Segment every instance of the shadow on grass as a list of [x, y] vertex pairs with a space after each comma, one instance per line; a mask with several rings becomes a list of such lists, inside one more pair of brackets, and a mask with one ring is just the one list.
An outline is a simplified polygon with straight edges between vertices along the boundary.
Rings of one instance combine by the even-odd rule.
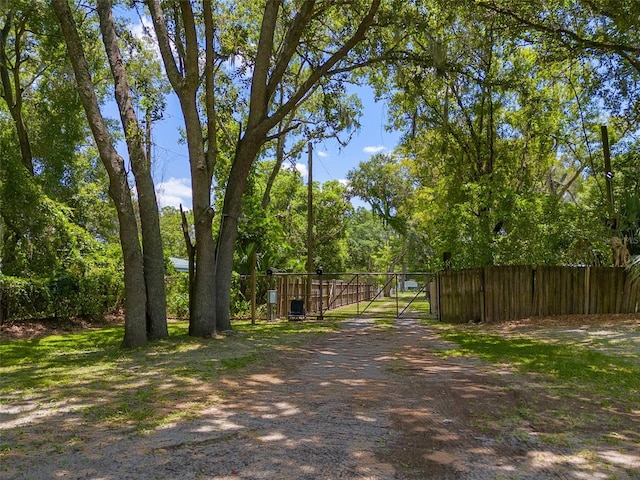
[[271, 362], [275, 352], [292, 349], [313, 335], [336, 330], [341, 326], [334, 322], [275, 323], [252, 325], [246, 322], [235, 324], [235, 333], [212, 339], [187, 337], [188, 327], [186, 323], [170, 324], [170, 338], [152, 343], [134, 350], [119, 349], [123, 333], [122, 327], [32, 339], [0, 342], [0, 456], [20, 456], [37, 449], [57, 453], [68, 452], [76, 439], [102, 433], [108, 442], [107, 431], [123, 431], [138, 435], [189, 419], [220, 400], [227, 387], [221, 376], [228, 376], [237, 370], [263, 367]]
[[[568, 455], [575, 456], [582, 445], [567, 444], [566, 455], [554, 455], [554, 449], [538, 439], [550, 429], [546, 422], [531, 430], [535, 397], [553, 401], [545, 390], [511, 389], [506, 381], [459, 358], [436, 356], [438, 344], [422, 328], [397, 326], [392, 336], [375, 328], [362, 331], [346, 331], [310, 349], [299, 349], [312, 333], [332, 331], [338, 324], [309, 323], [238, 325], [235, 333], [223, 339], [197, 339], [186, 337], [186, 324], [171, 325], [173, 337], [130, 352], [118, 349], [121, 336], [108, 331], [101, 338], [65, 338], [23, 346], [23, 355], [41, 348], [41, 365], [33, 365], [14, 351], [13, 361], [0, 366], [15, 382], [15, 388], [3, 384], [0, 399], [2, 445], [10, 478], [28, 478], [28, 452], [45, 451], [51, 455], [39, 455], [40, 478], [165, 478], [228, 478], [237, 474], [245, 478], [392, 478], [404, 469], [417, 478], [465, 478], [455, 456], [491, 459], [479, 465], [486, 478], [500, 478], [504, 472], [529, 472], [536, 479], [557, 478], [554, 467], [571, 468], [584, 477], [594, 473], [593, 463], [566, 465]], [[458, 355], [480, 356], [495, 361], [536, 358], [530, 365], [546, 366], [554, 356], [569, 357], [570, 351], [547, 349], [523, 338], [511, 344], [498, 337], [471, 338], [460, 333]], [[402, 427], [407, 441], [390, 458], [398, 470], [368, 470], [382, 467], [373, 453], [398, 440], [390, 434], [389, 418]], [[472, 437], [471, 448], [459, 439], [469, 430], [467, 405], [476, 409], [474, 420], [486, 422], [482, 437]], [[287, 361], [294, 363], [305, 371], [291, 375], [279, 368], [260, 368]], [[569, 409], [565, 418], [577, 417], [576, 424], [557, 426], [566, 430], [584, 428], [576, 414]], [[545, 456], [550, 467], [541, 466], [530, 450]], [[598, 447], [594, 455], [605, 459], [612, 449]], [[27, 387], [30, 376], [38, 374], [38, 368], [43, 370], [34, 387]], [[508, 451], [516, 463], [503, 463], [503, 452]], [[82, 450], [84, 444], [101, 447], [96, 451]], [[221, 408], [220, 399], [229, 393], [230, 400]], [[554, 405], [573, 405], [557, 398]], [[596, 467], [598, 474], [607, 471], [608, 466]], [[634, 451], [617, 447], [620, 455]], [[228, 375], [237, 368], [239, 376]]]
[[[169, 324], [170, 337], [133, 350], [120, 349], [123, 333], [123, 327], [44, 337], [39, 339], [4, 341], [0, 343], [0, 403], [9, 398], [47, 398], [53, 402], [71, 397], [81, 405], [96, 404], [99, 410], [115, 411], [99, 416], [107, 419], [118, 413], [130, 412], [132, 421], [143, 415], [135, 410], [153, 411], [151, 399], [156, 400], [165, 398], [157, 392], [172, 390], [167, 396], [176, 399], [195, 382], [213, 379], [222, 371], [245, 368], [255, 363], [268, 362], [271, 352], [293, 345], [318, 332], [332, 331], [339, 327], [337, 323], [276, 323], [251, 325], [247, 322], [238, 323], [232, 335], [210, 339], [188, 337], [188, 326], [185, 322]], [[107, 403], [113, 406], [102, 408]]]
[[459, 345], [443, 355], [474, 355], [495, 363], [509, 363], [525, 373], [541, 373], [561, 381], [587, 386], [604, 395], [619, 395], [624, 392], [637, 399], [640, 392], [640, 368], [623, 357], [604, 353], [580, 345], [551, 343], [540, 341], [526, 337], [514, 337], [504, 338], [500, 336], [483, 334], [476, 331], [440, 331], [442, 337]]

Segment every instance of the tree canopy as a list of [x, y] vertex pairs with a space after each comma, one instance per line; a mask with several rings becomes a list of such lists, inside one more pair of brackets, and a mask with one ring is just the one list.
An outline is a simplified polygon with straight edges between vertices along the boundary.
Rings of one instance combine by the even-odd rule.
[[[403, 133], [396, 150], [374, 155], [351, 170], [344, 182], [313, 183], [315, 258], [328, 271], [459, 268], [496, 264], [613, 264], [612, 247], [619, 244], [630, 256], [640, 253], [640, 58], [639, 5], [619, 0], [524, 1], [480, 0], [440, 1], [361, 0], [348, 2], [269, 0], [262, 2], [162, 2], [158, 0], [117, 2], [125, 18], [113, 17], [111, 0], [99, 0], [95, 6], [64, 0], [49, 2], [8, 0], [0, 5], [0, 241], [3, 276], [52, 279], [63, 274], [82, 276], [101, 267], [125, 276], [130, 326], [137, 325], [130, 347], [165, 335], [164, 271], [168, 256], [190, 257], [190, 334], [205, 337], [230, 328], [234, 272], [245, 272], [255, 253], [261, 266], [287, 271], [305, 271], [308, 190], [294, 166], [310, 143], [333, 137], [345, 145], [360, 123], [361, 102], [351, 93], [350, 84], [368, 84], [389, 107], [389, 128]], [[177, 96], [184, 121], [192, 193], [192, 210], [183, 214], [171, 207], [159, 211], [154, 192], [150, 129], [163, 114], [168, 93]], [[119, 121], [102, 117], [101, 108], [108, 102], [118, 105]], [[124, 159], [114, 147], [121, 138], [128, 149]], [[349, 201], [357, 196], [368, 208], [354, 208]], [[143, 18], [145, 35], [141, 37], [134, 29]]]

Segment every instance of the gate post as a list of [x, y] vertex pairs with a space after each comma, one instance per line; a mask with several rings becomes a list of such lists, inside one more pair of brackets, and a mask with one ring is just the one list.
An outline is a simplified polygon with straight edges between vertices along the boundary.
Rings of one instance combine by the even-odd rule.
[[359, 280], [359, 274], [356, 274], [356, 302], [357, 316], [361, 315], [360, 314], [359, 310], [360, 296], [359, 289], [360, 285]]
[[397, 273], [394, 274], [395, 280], [395, 292], [396, 314], [396, 318], [399, 318], [399, 296], [398, 292], [399, 288], [398, 275]]
[[319, 315], [319, 319], [323, 321], [323, 283], [322, 279], [323, 269], [321, 264], [316, 271], [319, 277], [320, 299], [319, 308], [320, 310]]

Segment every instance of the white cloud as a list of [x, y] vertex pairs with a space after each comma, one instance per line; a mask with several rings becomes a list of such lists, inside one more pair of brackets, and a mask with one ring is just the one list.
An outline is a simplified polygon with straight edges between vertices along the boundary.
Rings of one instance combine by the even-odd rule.
[[319, 157], [325, 158], [329, 156], [328, 152], [324, 151], [318, 151], [317, 153]]
[[185, 209], [190, 209], [192, 201], [190, 180], [186, 178], [172, 178], [167, 181], [160, 183], [156, 185], [156, 192], [160, 209], [161, 208], [167, 206], [172, 206], [178, 208], [181, 203]]
[[133, 36], [136, 38], [155, 43], [155, 38], [154, 29], [152, 21], [149, 17], [143, 16], [141, 19], [141, 23], [134, 23], [131, 29]]
[[[164, 63], [163, 63], [159, 45], [151, 18], [146, 16], [142, 16], [137, 19], [139, 21], [134, 21], [131, 27], [131, 32], [134, 37], [141, 41], [142, 45], [153, 54], [155, 61], [159, 63], [164, 73]], [[175, 57], [176, 52], [174, 44], [170, 45]]]
[[370, 154], [373, 154], [381, 152], [387, 149], [386, 148], [386, 147], [379, 145], [377, 146], [368, 146], [364, 147], [363, 152]]
[[349, 180], [345, 179], [339, 179], [338, 182], [344, 187], [348, 187], [350, 183]]
[[304, 179], [307, 179], [308, 177], [308, 170], [307, 165], [298, 163], [295, 164], [295, 169], [299, 172]]

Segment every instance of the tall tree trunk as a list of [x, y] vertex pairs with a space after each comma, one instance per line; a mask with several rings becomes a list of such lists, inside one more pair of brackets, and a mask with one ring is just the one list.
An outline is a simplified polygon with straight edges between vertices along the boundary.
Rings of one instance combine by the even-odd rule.
[[212, 229], [212, 222], [214, 214], [210, 199], [211, 175], [207, 167], [205, 158], [204, 141], [195, 96], [190, 96], [183, 94], [178, 94], [184, 117], [190, 161], [195, 240], [195, 282], [193, 290], [193, 310], [189, 326], [189, 335], [200, 337], [209, 337], [215, 335], [216, 327], [215, 312], [215, 272], [216, 252]]
[[200, 82], [199, 49], [194, 15], [189, 2], [180, 2], [179, 6], [186, 40], [185, 44], [175, 45], [179, 55], [179, 65], [175, 61], [168, 32], [159, 0], [147, 0], [167, 76], [178, 97], [185, 122], [185, 126], [190, 163], [195, 237], [195, 284], [193, 290], [192, 315], [190, 319], [189, 334], [193, 336], [205, 337], [214, 336], [216, 329], [215, 287], [216, 249], [213, 239], [212, 226], [214, 211], [211, 205], [211, 184], [213, 172], [212, 165], [205, 152], [205, 142], [197, 104], [197, 93]]
[[162, 242], [160, 230], [158, 207], [153, 180], [151, 175], [150, 160], [146, 153], [143, 140], [145, 134], [140, 127], [132, 102], [127, 74], [122, 56], [117, 42], [111, 0], [98, 0], [97, 4], [102, 37], [114, 80], [115, 96], [119, 109], [132, 168], [136, 181], [142, 236], [144, 272], [147, 295], [147, 335], [150, 340], [169, 337], [166, 316], [166, 299], [164, 277], [164, 264]]
[[251, 84], [247, 128], [243, 137], [239, 140], [226, 187], [218, 245], [216, 272], [216, 318], [218, 329], [225, 330], [230, 329], [230, 294], [235, 244], [238, 232], [238, 218], [241, 213], [241, 200], [246, 188], [249, 174], [261, 147], [269, 140], [268, 133], [291, 112], [297, 109], [311, 88], [324, 76], [360, 42], [365, 38], [366, 33], [373, 22], [380, 5], [380, 0], [374, 0], [352, 36], [321, 65], [314, 70], [289, 99], [270, 116], [268, 110], [274, 94], [282, 81], [284, 72], [296, 49], [297, 44], [306, 26], [312, 17], [315, 1], [303, 2], [293, 27], [287, 34], [288, 41], [282, 47], [273, 65], [273, 51], [275, 35], [281, 2], [274, 0], [270, 0], [265, 3]]
[[124, 162], [114, 147], [96, 97], [90, 71], [72, 13], [66, 0], [52, 0], [51, 4], [60, 24], [76, 79], [79, 94], [102, 161], [109, 175], [109, 195], [113, 200], [118, 214], [120, 239], [124, 261], [125, 303], [125, 334], [122, 346], [132, 348], [143, 345], [147, 342], [146, 325], [146, 308], [147, 298], [144, 278], [143, 259], [138, 236], [138, 230], [125, 168]]
[[241, 199], [246, 189], [248, 177], [245, 172], [249, 169], [262, 145], [261, 139], [266, 139], [266, 132], [256, 133], [248, 130], [238, 144], [226, 189], [219, 235], [216, 269], [216, 283], [219, 287], [216, 291], [216, 324], [219, 331], [231, 330], [230, 313], [230, 290], [232, 278], [234, 253], [238, 230], [238, 219], [241, 214]]

